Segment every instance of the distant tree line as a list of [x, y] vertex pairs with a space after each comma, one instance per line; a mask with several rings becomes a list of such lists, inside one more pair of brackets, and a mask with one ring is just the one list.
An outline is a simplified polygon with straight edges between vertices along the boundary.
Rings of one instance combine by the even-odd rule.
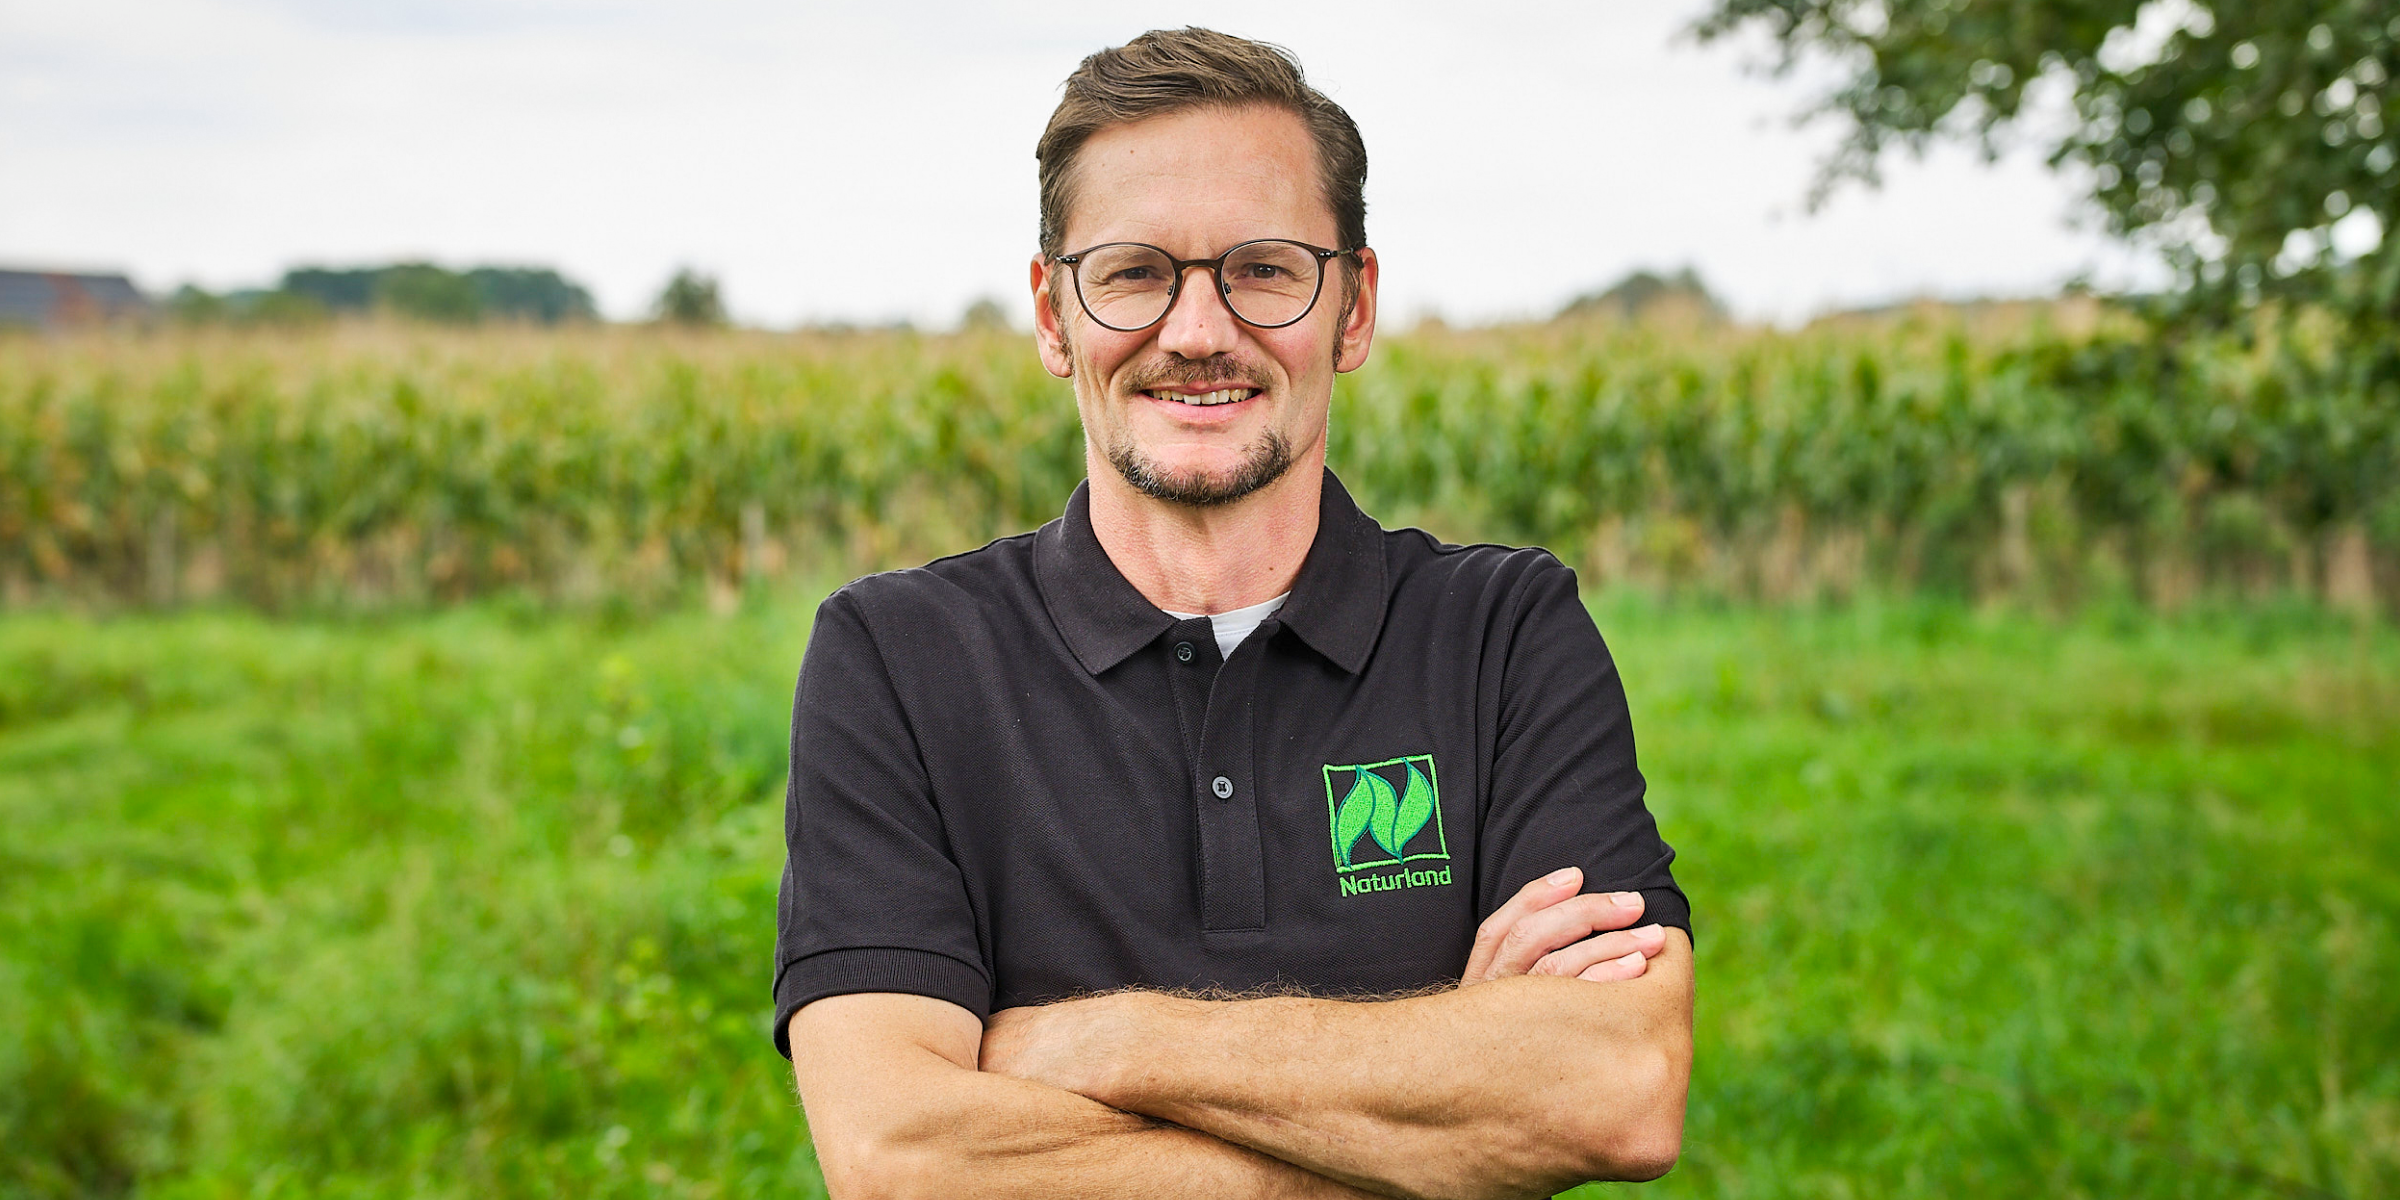
[[[601, 320], [588, 289], [550, 268], [481, 266], [457, 271], [424, 261], [342, 268], [303, 266], [286, 270], [275, 287], [211, 291], [189, 283], [168, 296], [159, 307], [168, 318], [186, 325], [307, 326], [340, 317], [383, 316], [450, 325], [500, 321], [550, 325]], [[699, 331], [735, 328], [718, 276], [687, 265], [678, 267], [648, 306], [647, 321]], [[1011, 329], [1008, 306], [988, 295], [969, 304], [959, 321], [960, 329], [987, 332]], [[859, 323], [839, 319], [805, 322], [802, 330], [827, 335], [910, 329], [907, 319]]]
[[305, 323], [342, 315], [384, 314], [445, 324], [472, 324], [490, 319], [548, 324], [597, 319], [596, 309], [588, 290], [549, 268], [481, 266], [459, 271], [421, 261], [378, 266], [347, 268], [301, 267], [287, 271], [275, 289], [239, 290], [218, 294], [188, 284], [168, 299], [168, 312], [189, 322]]

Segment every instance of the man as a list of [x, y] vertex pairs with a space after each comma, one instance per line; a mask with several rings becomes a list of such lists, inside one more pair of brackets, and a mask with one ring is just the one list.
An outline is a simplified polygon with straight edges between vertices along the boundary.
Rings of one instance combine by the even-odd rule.
[[1041, 141], [1042, 247], [1031, 268], [1043, 362], [1074, 385], [1089, 472], [1057, 522], [965, 555], [853, 582], [821, 607], [796, 694], [777, 981], [777, 1022], [834, 1196], [1536, 1196], [1592, 1178], [1655, 1178], [1678, 1155], [1688, 1067], [1692, 970], [1687, 907], [1643, 800], [1622, 688], [1567, 570], [1543, 551], [1443, 546], [1418, 531], [1386, 532], [1358, 511], [1323, 464], [1333, 376], [1363, 363], [1372, 339], [1378, 266], [1363, 234], [1365, 155], [1354, 126], [1280, 50], [1202, 30], [1154, 32], [1083, 62]]

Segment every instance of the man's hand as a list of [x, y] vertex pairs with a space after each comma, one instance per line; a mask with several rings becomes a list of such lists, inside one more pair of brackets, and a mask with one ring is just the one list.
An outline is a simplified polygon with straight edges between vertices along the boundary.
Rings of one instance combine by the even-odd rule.
[[[1639, 892], [1579, 895], [1582, 871], [1571, 866], [1531, 882], [1480, 925], [1461, 986], [1517, 975], [1553, 975], [1599, 982], [1638, 979], [1668, 942], [1664, 928], [1656, 924], [1626, 929], [1646, 911]], [[981, 1070], [1042, 1083], [1094, 1098], [1110, 1094], [1110, 1073], [1134, 1067], [1116, 1049], [1138, 1047], [1142, 1020], [1131, 1008], [1141, 998], [1130, 994], [1110, 994], [1070, 1003], [1018, 1007], [995, 1012], [987, 1021], [978, 1064]]]
[[[1595, 1179], [1650, 1179], [1669, 1169], [1679, 1151], [1690, 1054], [1691, 952], [1680, 931], [1663, 931], [1662, 947], [1635, 978], [1590, 984], [1569, 976], [1524, 973], [1438, 993], [1374, 1003], [1296, 998], [1208, 1001], [1134, 990], [996, 1012], [986, 1022], [978, 1065], [982, 1075], [1072, 1093], [1114, 1110], [1166, 1122], [1159, 1129], [1204, 1133], [1340, 1184], [1388, 1195], [1523, 1200]], [[1587, 923], [1566, 948], [1592, 941]]]
[[[1570, 866], [1530, 883], [1480, 925], [1461, 986], [1519, 974], [1570, 976], [1597, 982], [1639, 978], [1668, 943], [1663, 927], [1654, 924], [1628, 929], [1646, 910], [1640, 892], [1578, 895], [1583, 873]], [[1094, 1052], [1095, 1048], [1128, 1044], [1114, 1034], [1137, 1035], [1139, 1021], [1104, 995], [1076, 1003], [1029, 1006], [997, 1011], [987, 1020], [978, 1066], [982, 1070], [1043, 1083], [1088, 1096], [1104, 1094], [1107, 1072], [1120, 1065], [1112, 1054]]]
[[1580, 895], [1582, 871], [1568, 866], [1530, 883], [1481, 923], [1461, 981], [1462, 986], [1514, 975], [1559, 975], [1599, 982], [1639, 978], [1668, 942], [1663, 928], [1656, 924], [1628, 929], [1646, 910], [1639, 892]]

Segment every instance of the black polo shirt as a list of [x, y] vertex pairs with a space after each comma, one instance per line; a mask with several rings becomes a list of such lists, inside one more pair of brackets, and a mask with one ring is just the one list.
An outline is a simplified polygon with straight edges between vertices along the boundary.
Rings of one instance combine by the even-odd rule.
[[1150, 604], [1116, 569], [1093, 534], [1086, 484], [1044, 528], [925, 566], [858, 579], [820, 606], [795, 695], [775, 986], [777, 1047], [787, 1053], [790, 1015], [816, 998], [859, 991], [938, 996], [976, 1013], [1117, 987], [1385, 993], [1456, 980], [1480, 920], [1530, 880], [1566, 865], [1583, 867], [1586, 891], [1641, 890], [1651, 919], [1689, 930], [1689, 908], [1648, 810], [1620, 678], [1565, 566], [1541, 549], [1444, 545], [1419, 530], [1383, 531], [1326, 472], [1318, 532], [1285, 605], [1222, 661], [1207, 618], [1179, 621]]

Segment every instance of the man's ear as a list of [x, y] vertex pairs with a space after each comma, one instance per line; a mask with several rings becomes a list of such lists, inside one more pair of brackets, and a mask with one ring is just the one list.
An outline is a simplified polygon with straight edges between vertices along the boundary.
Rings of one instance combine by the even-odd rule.
[[1372, 248], [1357, 250], [1356, 295], [1337, 332], [1334, 365], [1338, 372], [1352, 371], [1364, 364], [1371, 348], [1375, 327], [1379, 262]]
[[1074, 371], [1052, 278], [1054, 264], [1043, 254], [1037, 253], [1030, 263], [1030, 281], [1034, 304], [1035, 337], [1044, 367], [1057, 378], [1070, 378]]

